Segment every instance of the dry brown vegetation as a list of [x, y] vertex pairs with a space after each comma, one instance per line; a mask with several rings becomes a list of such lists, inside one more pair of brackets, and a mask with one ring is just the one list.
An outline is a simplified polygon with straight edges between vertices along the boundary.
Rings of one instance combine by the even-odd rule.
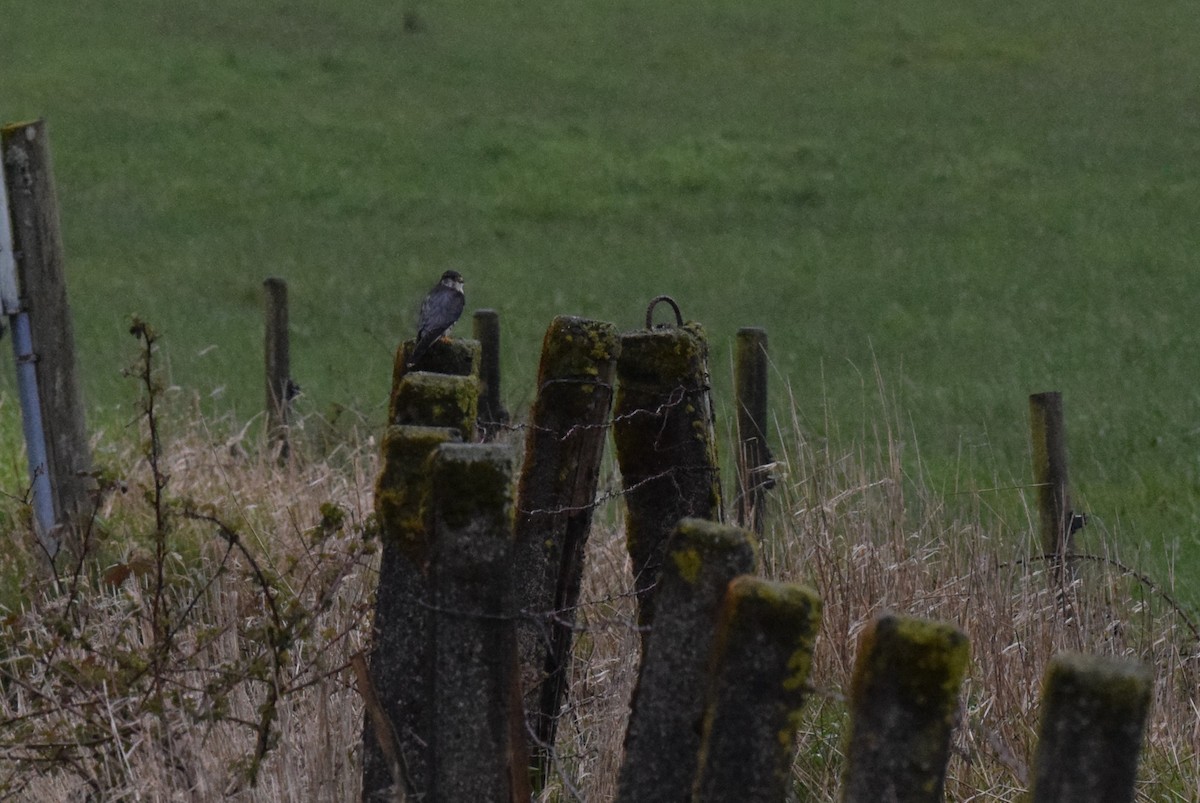
[[[163, 436], [159, 471], [166, 477], [164, 508], [156, 509], [146, 445], [101, 448], [111, 486], [92, 531], [91, 557], [77, 569], [62, 570], [57, 586], [27, 578], [5, 614], [0, 670], [0, 789], [7, 800], [357, 800], [362, 708], [346, 665], [366, 644], [376, 564], [369, 517], [377, 457], [373, 440], [350, 438], [317, 460], [301, 449], [282, 467], [262, 449], [195, 424]], [[947, 785], [948, 800], [1017, 800], [1025, 790], [1044, 668], [1058, 650], [1076, 650], [1134, 657], [1155, 668], [1155, 700], [1143, 758], [1139, 800], [1200, 800], [1200, 718], [1196, 704], [1200, 659], [1193, 625], [1155, 587], [1121, 567], [1109, 533], [1090, 527], [1086, 544], [1096, 552], [1066, 589], [1053, 587], [1033, 553], [1030, 522], [989, 515], [984, 505], [948, 505], [902, 469], [900, 440], [884, 426], [847, 449], [793, 435], [780, 452], [770, 525], [761, 547], [765, 574], [815, 586], [825, 606], [807, 713], [798, 743], [795, 779], [810, 799], [835, 800], [842, 768], [843, 692], [848, 686], [858, 633], [874, 614], [884, 609], [954, 622], [970, 635], [973, 655]], [[559, 731], [557, 775], [544, 800], [611, 800], [639, 649], [617, 501], [599, 513], [589, 549], [571, 698]], [[6, 575], [32, 577], [33, 558], [23, 548], [5, 550]], [[162, 535], [163, 581], [158, 580], [156, 545]]]

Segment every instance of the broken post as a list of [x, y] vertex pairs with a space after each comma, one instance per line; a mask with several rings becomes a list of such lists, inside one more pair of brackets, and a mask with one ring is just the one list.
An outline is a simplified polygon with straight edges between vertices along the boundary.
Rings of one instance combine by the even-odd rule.
[[721, 497], [707, 365], [707, 342], [700, 324], [689, 323], [684, 326], [641, 330], [622, 335], [617, 371], [619, 381], [614, 418], [614, 437], [627, 509], [626, 525], [628, 550], [633, 561], [640, 623], [648, 626], [653, 620], [653, 588], [667, 548], [667, 540], [682, 517], [721, 519]]
[[1151, 700], [1152, 678], [1147, 668], [1133, 660], [1063, 653], [1052, 660], [1044, 684], [1039, 739], [1033, 768], [1032, 803], [1129, 803], [1133, 802], [1138, 761]]
[[513, 456], [505, 446], [475, 444], [443, 444], [431, 463], [430, 526], [433, 538], [430, 574], [433, 593], [434, 650], [432, 671], [435, 679], [433, 709], [434, 791], [429, 800], [509, 803], [530, 799], [517, 670], [512, 579], [513, 518]]
[[[430, 425], [429, 416], [460, 422], [446, 426], [456, 426], [470, 418], [470, 431], [462, 431], [464, 440], [474, 440], [479, 396], [478, 377], [480, 358], [480, 345], [474, 340], [435, 341], [421, 360], [422, 371], [408, 370], [407, 360], [415, 341], [411, 340], [401, 344], [397, 351], [394, 363], [392, 387], [389, 402], [389, 423]], [[424, 392], [413, 394], [411, 387], [437, 388], [435, 401]], [[455, 412], [441, 410], [443, 403], [449, 404]], [[453, 377], [462, 378], [458, 382]]]
[[516, 592], [522, 617], [517, 628], [527, 734], [534, 763], [534, 787], [540, 786], [549, 770], [559, 710], [567, 692], [570, 654], [587, 537], [590, 529], [611, 404], [616, 361], [620, 346], [618, 333], [612, 324], [561, 315], [549, 325], [544, 339], [538, 378], [538, 393], [528, 425], [523, 466], [519, 486], [516, 525]]
[[848, 744], [843, 803], [876, 803], [884, 799], [896, 803], [940, 803], [943, 797], [944, 775], [949, 753], [950, 737], [958, 715], [958, 692], [966, 670], [970, 650], [966, 636], [950, 624], [884, 614], [873, 621], [862, 634], [852, 682], [850, 738]]
[[776, 803], [785, 799], [791, 784], [791, 767], [795, 751], [795, 733], [808, 690], [807, 681], [821, 615], [821, 602], [814, 591], [797, 585], [777, 583], [747, 575], [734, 579], [728, 587], [719, 622], [699, 766], [692, 799], [696, 803], [716, 803], [733, 800], [749, 803]]
[[286, 458], [289, 452], [288, 431], [290, 402], [293, 394], [290, 370], [290, 348], [288, 326], [288, 302], [286, 281], [280, 278], [270, 277], [264, 280], [265, 331], [264, 342], [267, 425], [268, 438], [278, 446], [280, 459]]
[[770, 468], [772, 457], [767, 444], [768, 416], [767, 382], [768, 376], [767, 333], [763, 328], [745, 327], [737, 331], [735, 372], [737, 424], [739, 447], [736, 477], [737, 489], [737, 519], [739, 524], [759, 534], [763, 532], [766, 491], [774, 486]]
[[430, 536], [423, 516], [429, 490], [427, 462], [438, 447], [459, 438], [456, 430], [439, 427], [397, 426], [387, 429], [382, 446], [382, 469], [375, 488], [375, 510], [379, 526], [382, 550], [374, 620], [374, 641], [370, 661], [370, 678], [393, 734], [377, 735], [377, 717], [368, 715], [364, 724], [363, 801], [391, 801], [394, 781], [386, 743], [392, 740], [398, 745], [407, 794], [427, 794], [432, 788], [433, 677], [432, 672], [432, 596], [426, 571], [431, 553]]
[[473, 337], [480, 343], [481, 353], [479, 374], [480, 380], [479, 423], [485, 440], [491, 439], [509, 420], [509, 414], [503, 406], [500, 393], [501, 385], [500, 356], [500, 328], [498, 311], [490, 309], [475, 310], [473, 317]]
[[731, 580], [755, 570], [756, 550], [752, 535], [742, 529], [699, 519], [681, 520], [668, 548], [655, 594], [655, 621], [644, 643], [644, 651], [625, 738], [625, 754], [618, 781], [617, 802], [624, 803], [674, 803], [689, 797], [697, 768], [710, 663], [718, 615]]
[[0, 143], [7, 186], [13, 245], [22, 302], [28, 309], [42, 420], [45, 428], [46, 457], [56, 524], [79, 525], [92, 514], [92, 464], [77, 369], [72, 320], [66, 289], [65, 263], [47, 128], [43, 120], [5, 126], [0, 133]]

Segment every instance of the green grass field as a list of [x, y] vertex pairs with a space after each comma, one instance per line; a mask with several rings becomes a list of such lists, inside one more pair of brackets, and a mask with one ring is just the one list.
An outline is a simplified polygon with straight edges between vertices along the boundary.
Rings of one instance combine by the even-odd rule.
[[[261, 279], [280, 274], [291, 284], [293, 369], [310, 413], [345, 405], [381, 425], [394, 345], [411, 333], [420, 296], [451, 265], [467, 275], [469, 307], [494, 307], [503, 314], [507, 400], [516, 409], [529, 402], [542, 331], [555, 313], [581, 314], [636, 328], [649, 297], [668, 292], [711, 332], [717, 387], [728, 408], [729, 354], [737, 326], [767, 327], [780, 390], [789, 382], [802, 422], [815, 433], [868, 431], [879, 407], [876, 374], [909, 431], [907, 459], [940, 488], [1006, 486], [1028, 482], [1026, 395], [1051, 388], [1065, 392], [1074, 481], [1097, 526], [1083, 532], [1081, 546], [1098, 550], [1101, 536], [1164, 581], [1172, 559], [1183, 587], [1200, 580], [1200, 396], [1194, 316], [1200, 201], [1200, 18], [1186, 2], [983, 3], [796, 3], [771, 0], [600, 2], [247, 3], [218, 0], [200, 6], [112, 0], [103, 14], [66, 0], [6, 5], [0, 30], [0, 116], [4, 123], [44, 115], [51, 129], [80, 359], [94, 428], [112, 428], [129, 419], [134, 390], [119, 372], [135, 351], [125, 321], [135, 311], [163, 330], [173, 382], [213, 410], [248, 418], [261, 408]], [[11, 369], [2, 373], [4, 431], [16, 431]], [[999, 510], [1017, 510], [1021, 493], [1004, 489], [982, 497]], [[15, 437], [5, 436], [7, 460], [17, 466]]]

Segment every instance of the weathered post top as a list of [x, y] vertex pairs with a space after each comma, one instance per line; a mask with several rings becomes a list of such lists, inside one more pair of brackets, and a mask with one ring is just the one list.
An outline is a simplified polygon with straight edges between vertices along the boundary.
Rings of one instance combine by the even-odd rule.
[[861, 635], [851, 691], [851, 720], [843, 803], [876, 803], [880, 800], [893, 800], [899, 803], [941, 803], [951, 734], [957, 719], [959, 688], [965, 675], [969, 656], [968, 638], [954, 626], [942, 622], [885, 614], [874, 620]]
[[1148, 668], [1138, 662], [1120, 658], [1064, 653], [1053, 658], [1044, 682], [1039, 740], [1033, 770], [1033, 803], [1130, 803], [1134, 798], [1138, 760], [1152, 696], [1153, 680]]

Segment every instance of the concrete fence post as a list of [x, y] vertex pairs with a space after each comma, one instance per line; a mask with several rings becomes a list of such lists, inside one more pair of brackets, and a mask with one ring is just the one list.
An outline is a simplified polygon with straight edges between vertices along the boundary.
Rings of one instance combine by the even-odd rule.
[[432, 668], [434, 678], [433, 729], [434, 795], [424, 799], [452, 803], [459, 801], [510, 803], [530, 800], [517, 666], [512, 570], [513, 546], [513, 456], [505, 446], [477, 444], [443, 444], [431, 462], [430, 521], [434, 541], [430, 569], [434, 606], [434, 644]]
[[519, 484], [516, 523], [516, 587], [518, 608], [523, 615], [517, 626], [527, 733], [534, 762], [534, 785], [540, 786], [549, 770], [559, 710], [566, 694], [575, 615], [583, 569], [584, 551], [591, 524], [612, 399], [616, 360], [620, 345], [618, 333], [612, 324], [561, 315], [549, 325], [544, 339], [538, 378], [538, 392], [527, 428], [524, 460]]
[[710, 666], [719, 612], [732, 579], [755, 570], [757, 552], [752, 534], [740, 529], [700, 519], [681, 520], [667, 550], [655, 594], [655, 620], [647, 637], [626, 731], [624, 761], [619, 774], [617, 800], [621, 803], [676, 803], [689, 797], [697, 770]]
[[721, 497], [707, 363], [707, 341], [700, 324], [690, 323], [682, 326], [641, 330], [623, 335], [617, 367], [618, 388], [614, 418], [614, 437], [627, 508], [626, 525], [628, 549], [632, 559], [639, 607], [639, 622], [648, 626], [653, 620], [653, 589], [667, 549], [667, 541], [680, 519], [690, 517], [719, 520], [721, 516]]
[[791, 766], [795, 752], [795, 734], [808, 689], [807, 682], [820, 621], [821, 603], [814, 591], [797, 585], [777, 583], [747, 575], [736, 578], [729, 586], [719, 622], [698, 773], [692, 799], [698, 803], [718, 803], [735, 800], [751, 803], [778, 803], [785, 800], [791, 781]]
[[[409, 355], [415, 345], [415, 340], [404, 341], [398, 348], [394, 360], [391, 393], [389, 400], [389, 423], [406, 423], [401, 419], [413, 417], [414, 411], [403, 408], [398, 397], [407, 377], [446, 375], [450, 376], [469, 377], [473, 387], [469, 394], [474, 400], [472, 418], [476, 417], [479, 395], [478, 378], [480, 367], [481, 351], [480, 344], [473, 340], [456, 339], [445, 341], [439, 339], [433, 343], [420, 361], [425, 371], [410, 371], [407, 366]], [[474, 440], [474, 433], [463, 432], [464, 440]], [[414, 423], [428, 424], [428, 422], [415, 421]]]
[[1044, 682], [1039, 740], [1033, 765], [1032, 803], [1131, 803], [1134, 799], [1137, 765], [1151, 700], [1152, 678], [1147, 668], [1131, 660], [1063, 653], [1052, 660]]
[[860, 638], [851, 691], [851, 725], [842, 803], [940, 803], [943, 797], [945, 767], [949, 757], [950, 738], [958, 716], [958, 692], [967, 668], [969, 648], [966, 636], [954, 626], [943, 623], [884, 614], [871, 623]]
[[[380, 579], [376, 593], [373, 648], [369, 662], [370, 679], [392, 734], [377, 734], [378, 716], [372, 717], [369, 711], [364, 724], [363, 801], [393, 801], [393, 785], [400, 782], [406, 795], [428, 794], [432, 787], [433, 676], [432, 671], [432, 595], [427, 570], [431, 554], [431, 537], [424, 517], [429, 495], [428, 462], [441, 445], [459, 439], [458, 430], [436, 427], [396, 426], [388, 428], [382, 443], [382, 469], [375, 487], [375, 509], [381, 537]], [[396, 743], [406, 779], [393, 778], [386, 741]]]

